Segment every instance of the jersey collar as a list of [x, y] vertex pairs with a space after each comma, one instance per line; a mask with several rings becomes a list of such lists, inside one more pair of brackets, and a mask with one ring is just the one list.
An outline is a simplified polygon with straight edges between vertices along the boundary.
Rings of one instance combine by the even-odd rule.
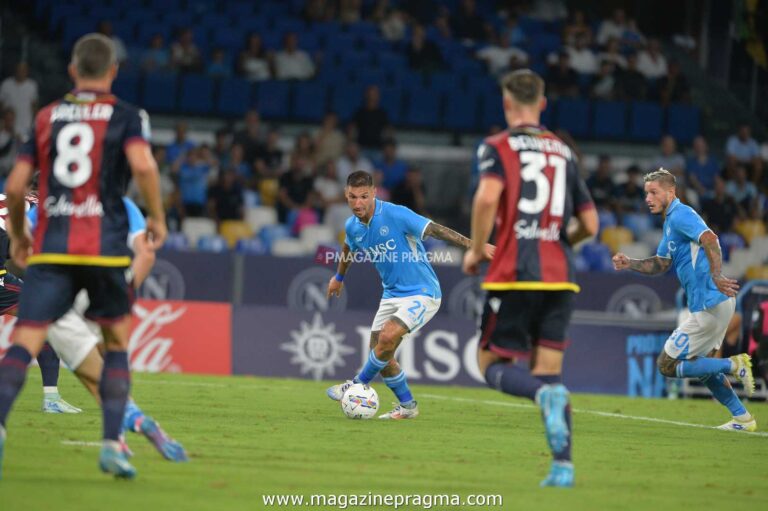
[[382, 207], [382, 203], [379, 199], [375, 199], [374, 210], [373, 214], [367, 223], [363, 223], [359, 218], [355, 217], [356, 221], [360, 224], [366, 227], [369, 227], [374, 217], [381, 214]]
[[667, 216], [680, 204], [680, 200], [677, 198], [670, 203], [665, 213]]

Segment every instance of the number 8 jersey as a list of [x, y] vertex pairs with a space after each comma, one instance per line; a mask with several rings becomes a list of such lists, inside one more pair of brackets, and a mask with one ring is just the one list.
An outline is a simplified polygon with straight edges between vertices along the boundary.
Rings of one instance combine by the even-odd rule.
[[75, 91], [42, 109], [37, 115], [30, 137], [22, 146], [18, 158], [27, 160], [39, 169], [39, 215], [34, 234], [34, 253], [29, 259], [29, 264], [72, 264], [102, 266], [130, 266], [130, 254], [125, 243], [128, 233], [128, 219], [122, 199], [131, 175], [125, 152], [127, 146], [134, 143], [149, 143], [149, 119], [145, 112], [118, 99], [111, 94], [86, 91]]
[[478, 149], [480, 179], [500, 179], [504, 186], [497, 211], [496, 224], [496, 252], [482, 287], [488, 290], [570, 290], [576, 292], [580, 290], [575, 281], [572, 253], [566, 232], [569, 221], [576, 211], [595, 207], [585, 184], [579, 176], [575, 158], [570, 148], [552, 133], [541, 127], [523, 126], [488, 137]]

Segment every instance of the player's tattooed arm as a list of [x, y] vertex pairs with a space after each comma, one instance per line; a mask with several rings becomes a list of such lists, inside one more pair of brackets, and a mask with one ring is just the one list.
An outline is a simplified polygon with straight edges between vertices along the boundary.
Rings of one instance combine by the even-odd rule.
[[655, 275], [663, 273], [667, 271], [671, 264], [671, 258], [664, 258], [657, 256], [644, 259], [632, 259], [622, 253], [618, 253], [612, 258], [615, 270], [622, 270], [629, 269], [641, 273], [651, 275]]
[[424, 235], [439, 239], [460, 247], [467, 249], [471, 247], [471, 240], [457, 232], [451, 229], [431, 221], [425, 231]]
[[724, 294], [728, 296], [735, 296], [739, 288], [737, 281], [727, 278], [721, 274], [722, 264], [722, 255], [718, 237], [711, 231], [706, 231], [700, 237], [699, 242], [705, 253], [709, 263], [711, 276], [718, 289]]

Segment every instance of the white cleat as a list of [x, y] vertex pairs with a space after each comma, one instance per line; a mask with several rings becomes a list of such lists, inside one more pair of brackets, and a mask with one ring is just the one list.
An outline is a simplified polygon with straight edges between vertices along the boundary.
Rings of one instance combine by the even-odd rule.
[[752, 370], [752, 365], [750, 355], [743, 353], [732, 357], [731, 355], [730, 360], [734, 363], [735, 369], [730, 373], [737, 378], [742, 384], [748, 396], [752, 396], [755, 389], [755, 382]]
[[336, 401], [341, 401], [344, 394], [354, 382], [352, 380], [348, 380], [341, 384], [334, 385], [328, 388], [326, 392], [329, 398]]
[[379, 419], [388, 420], [400, 420], [416, 418], [419, 414], [418, 405], [414, 402], [413, 408], [406, 408], [399, 404], [391, 411], [385, 414], [379, 416]]
[[44, 399], [42, 406], [42, 411], [45, 413], [66, 414], [74, 414], [81, 413], [82, 410], [68, 403], [59, 397], [52, 399]]
[[753, 416], [750, 420], [745, 421], [741, 421], [735, 418], [728, 422], [722, 425], [717, 427], [717, 429], [729, 431], [740, 431], [753, 432], [757, 430], [757, 425]]

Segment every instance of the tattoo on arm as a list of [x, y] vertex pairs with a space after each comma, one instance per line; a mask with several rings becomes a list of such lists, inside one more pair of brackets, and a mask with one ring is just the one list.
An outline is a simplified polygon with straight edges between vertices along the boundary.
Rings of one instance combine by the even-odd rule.
[[671, 264], [671, 259], [667, 258], [662, 258], [658, 256], [654, 256], [646, 259], [629, 259], [629, 268], [637, 272], [652, 275], [660, 274], [666, 272]]
[[425, 236], [430, 236], [434, 238], [446, 241], [454, 245], [464, 248], [470, 248], [471, 244], [471, 240], [455, 231], [432, 221], [428, 226], [425, 232]]
[[721, 276], [722, 260], [722, 255], [720, 246], [716, 235], [706, 236], [707, 232], [705, 235], [702, 235], [701, 244], [704, 250], [710, 266], [710, 272], [713, 277]]

